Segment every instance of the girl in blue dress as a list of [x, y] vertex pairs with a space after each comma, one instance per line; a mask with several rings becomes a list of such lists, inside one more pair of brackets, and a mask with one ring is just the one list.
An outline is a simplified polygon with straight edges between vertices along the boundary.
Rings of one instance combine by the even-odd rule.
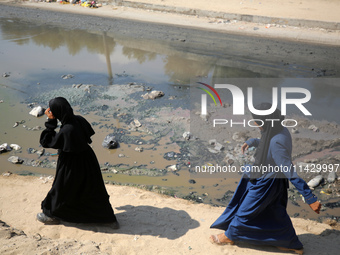
[[[252, 115], [261, 130], [261, 139], [250, 139], [244, 143], [241, 149], [243, 153], [250, 147], [257, 147], [255, 155], [255, 162], [253, 166], [248, 165], [243, 169], [246, 169], [228, 206], [222, 214], [210, 227], [226, 231], [218, 235], [214, 235], [210, 236], [210, 242], [218, 244], [234, 244], [235, 241], [243, 241], [257, 245], [268, 245], [275, 246], [282, 250], [290, 250], [303, 255], [303, 246], [296, 234], [289, 216], [286, 212], [288, 196], [287, 192], [288, 186], [288, 180], [293, 184], [302, 195], [311, 208], [317, 213], [320, 211], [321, 205], [316, 196], [314, 196], [305, 181], [298, 176], [291, 161], [292, 145], [292, 140], [289, 132], [287, 128], [281, 125], [283, 117], [277, 108], [273, 113], [267, 116], [262, 116]], [[256, 109], [261, 110], [269, 110], [272, 104], [263, 103]], [[275, 119], [281, 121], [265, 121], [269, 119]]]

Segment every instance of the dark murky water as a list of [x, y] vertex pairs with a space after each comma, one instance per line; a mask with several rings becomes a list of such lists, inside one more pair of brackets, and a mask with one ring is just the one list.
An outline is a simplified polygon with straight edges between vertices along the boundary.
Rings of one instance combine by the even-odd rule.
[[[233, 67], [216, 64], [216, 58], [211, 58], [198, 54], [188, 54], [168, 46], [157, 43], [153, 44], [148, 41], [129, 39], [124, 40], [116, 39], [114, 35], [101, 32], [78, 30], [71, 30], [47, 26], [38, 26], [10, 19], [0, 19], [0, 72], [8, 74], [8, 77], [0, 76], [0, 100], [4, 101], [0, 106], [0, 142], [16, 143], [32, 147], [38, 147], [39, 131], [32, 132], [28, 135], [22, 131], [22, 127], [12, 128], [16, 121], [25, 120], [27, 126], [43, 125], [43, 118], [28, 117], [28, 109], [26, 105], [20, 103], [33, 96], [51, 90], [57, 90], [73, 84], [92, 84], [106, 86], [114, 84], [125, 84], [133, 82], [164, 91], [168, 95], [172, 95], [177, 98], [171, 104], [175, 107], [188, 107], [188, 100], [189, 94], [187, 88], [192, 77], [202, 77], [212, 83], [217, 79], [224, 78], [276, 77], [263, 72], [253, 71], [245, 61], [244, 66]], [[131, 183], [145, 185], [155, 185], [171, 187], [183, 194], [193, 191], [200, 196], [209, 196], [206, 202], [218, 203], [215, 198], [221, 198], [227, 190], [234, 190], [238, 180], [218, 178], [197, 179], [195, 184], [189, 184], [190, 175], [188, 172], [182, 171], [180, 177], [171, 173], [165, 176], [153, 177], [104, 174], [104, 179], [124, 183]], [[326, 104], [332, 109], [339, 109], [340, 105], [340, 86], [333, 83], [326, 88], [321, 88], [311, 83], [306, 85], [311, 91], [316, 103], [311, 106], [316, 113], [315, 117], [332, 121], [337, 121], [339, 117], [334, 117], [334, 111], [325, 111], [319, 109]], [[145, 165], [151, 161], [155, 161], [154, 167], [163, 168], [174, 162], [164, 160], [163, 156], [166, 151], [179, 151], [178, 145], [170, 145], [164, 146], [156, 152], [150, 151], [143, 154], [133, 153], [133, 160]], [[132, 159], [120, 158], [112, 152], [108, 153], [101, 147], [101, 143], [106, 134], [97, 128], [93, 146], [101, 164], [113, 160], [131, 164]], [[55, 173], [53, 169], [16, 165], [8, 163], [3, 154], [0, 158], [0, 172], [10, 171], [15, 172], [29, 172], [50, 175]], [[85, 117], [91, 122], [100, 121], [100, 117], [93, 115]], [[114, 125], [118, 126], [123, 124], [112, 118]], [[72, 74], [72, 78], [63, 79], [62, 75]], [[28, 156], [25, 147], [21, 156]], [[128, 146], [123, 146], [120, 151], [129, 150]], [[299, 77], [301, 72], [297, 72], [295, 77]], [[291, 208], [292, 213], [296, 210]]]

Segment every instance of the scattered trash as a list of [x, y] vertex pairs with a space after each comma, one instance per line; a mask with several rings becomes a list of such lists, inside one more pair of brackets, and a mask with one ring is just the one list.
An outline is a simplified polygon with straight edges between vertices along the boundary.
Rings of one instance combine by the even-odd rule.
[[164, 96], [164, 92], [160, 91], [153, 91], [149, 93], [147, 93], [141, 96], [142, 97], [145, 99], [154, 99]]
[[22, 164], [24, 160], [21, 159], [17, 156], [12, 156], [8, 158], [8, 161], [14, 164]]
[[136, 146], [135, 151], [139, 152], [143, 152], [143, 147], [137, 147]]
[[323, 178], [323, 176], [321, 175], [319, 175], [310, 180], [307, 184], [311, 189], [312, 187], [312, 189], [316, 187], [322, 182]]
[[307, 128], [310, 130], [314, 131], [315, 132], [319, 132], [319, 128], [314, 125], [311, 125]]
[[19, 145], [15, 144], [11, 144], [9, 145], [10, 147], [11, 148], [15, 150], [20, 150], [21, 148]]
[[6, 143], [2, 143], [4, 144], [0, 145], [0, 154], [6, 152], [10, 151], [13, 149]]
[[291, 131], [294, 135], [295, 134], [299, 133], [298, 129], [294, 128], [292, 128]]
[[136, 127], [141, 127], [142, 125], [137, 119], [133, 119], [135, 120], [130, 124]]
[[109, 149], [113, 149], [117, 148], [119, 144], [118, 143], [116, 140], [116, 137], [112, 134], [110, 134], [105, 137], [103, 143], [102, 141], [102, 146], [105, 148]]
[[172, 165], [167, 168], [172, 171], [177, 171], [178, 170], [177, 165]]
[[2, 77], [6, 77], [4, 78], [11, 76], [7, 73], [3, 73]]
[[183, 138], [186, 140], [190, 140], [192, 138], [192, 134], [189, 132], [184, 132], [183, 134]]
[[214, 149], [218, 151], [220, 151], [224, 149], [224, 146], [223, 145], [219, 143], [215, 143], [215, 145]]
[[2, 174], [4, 177], [8, 177], [13, 174], [12, 173], [12, 172], [6, 171], [8, 172], [6, 172]]
[[331, 195], [332, 191], [333, 190], [327, 189], [325, 190], [321, 190], [320, 193], [328, 195]]
[[31, 115], [36, 116], [34, 117], [39, 117], [43, 115], [44, 115], [45, 109], [43, 107], [39, 106], [35, 107], [28, 113]]
[[35, 153], [38, 154], [40, 156], [44, 155], [45, 151], [45, 149], [40, 149], [42, 150], [39, 150]]

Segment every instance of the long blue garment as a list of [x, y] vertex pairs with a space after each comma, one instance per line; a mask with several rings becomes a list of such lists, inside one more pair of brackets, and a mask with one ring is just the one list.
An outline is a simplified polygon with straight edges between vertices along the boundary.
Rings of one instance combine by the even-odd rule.
[[[290, 133], [285, 127], [280, 133], [276, 135], [271, 139], [267, 159], [267, 164], [273, 166], [282, 166], [286, 170], [290, 170], [285, 172], [268, 172], [251, 184], [249, 180], [249, 173], [245, 172], [240, 181], [232, 199], [223, 213], [210, 227], [225, 230], [225, 234], [231, 241], [245, 241], [252, 244], [259, 245], [268, 245], [277, 246], [295, 249], [299, 249], [303, 247], [296, 234], [289, 216], [286, 210], [288, 198], [287, 190], [288, 188], [288, 181], [289, 179], [303, 196], [308, 204], [314, 203], [317, 199], [312, 193], [304, 180], [299, 178], [293, 167], [291, 160], [292, 143]], [[250, 147], [258, 145], [259, 139], [251, 139], [246, 142]]]

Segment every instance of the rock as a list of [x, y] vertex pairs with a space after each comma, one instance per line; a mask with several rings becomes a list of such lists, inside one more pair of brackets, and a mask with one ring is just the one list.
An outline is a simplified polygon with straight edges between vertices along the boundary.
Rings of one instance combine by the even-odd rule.
[[210, 145], [214, 145], [218, 142], [217, 141], [216, 139], [213, 139], [209, 140], [209, 142]]
[[77, 88], [77, 89], [81, 87], [83, 84], [74, 84], [73, 83], [72, 88]]
[[327, 178], [327, 182], [329, 183], [333, 183], [337, 178], [336, 173], [337, 172], [333, 171], [329, 173]]
[[10, 151], [13, 149], [6, 143], [2, 143], [4, 144], [0, 145], [0, 154], [6, 152]]
[[317, 163], [319, 160], [316, 158], [312, 159], [305, 159], [304, 162], [307, 163]]
[[186, 140], [190, 140], [192, 138], [192, 134], [189, 132], [184, 132], [183, 134], [183, 138]]
[[102, 111], [105, 111], [109, 109], [109, 106], [107, 105], [102, 105], [101, 108]]
[[190, 179], [189, 182], [191, 184], [195, 184], [197, 182], [193, 179]]
[[164, 92], [160, 91], [153, 91], [149, 93], [147, 93], [141, 96], [142, 97], [145, 99], [154, 99], [164, 96]]
[[235, 162], [233, 159], [228, 159], [227, 162], [230, 166], [231, 165]]
[[42, 129], [42, 127], [40, 126], [36, 126], [31, 129], [33, 131], [38, 131]]
[[28, 113], [31, 115], [36, 116], [34, 117], [39, 117], [43, 115], [44, 115], [45, 109], [43, 107], [39, 106], [35, 107]]
[[8, 161], [14, 164], [22, 164], [23, 162], [24, 161], [17, 156], [12, 156], [8, 158]]
[[118, 143], [115, 139], [116, 137], [112, 134], [110, 134], [106, 136], [103, 141], [102, 144], [103, 147], [109, 149], [113, 149], [117, 148], [119, 144]]
[[292, 128], [291, 131], [294, 135], [295, 134], [299, 133], [298, 129], [294, 128]]
[[318, 186], [322, 181], [323, 179], [322, 175], [319, 175], [310, 180], [307, 184], [310, 188], [314, 188]]
[[319, 132], [319, 128], [314, 125], [310, 125], [308, 128], [309, 130], [313, 130], [315, 132]]
[[22, 149], [21, 148], [19, 145], [15, 144], [11, 144], [9, 145], [11, 149], [18, 150]]
[[3, 73], [2, 77], [6, 78], [10, 76], [8, 73]]
[[66, 75], [62, 75], [61, 78], [64, 79], [69, 79], [74, 77], [74, 75], [68, 74]]
[[143, 147], [139, 147], [139, 146], [135, 148], [135, 151], [139, 152], [143, 152]]
[[38, 151], [33, 148], [28, 148], [27, 151], [29, 154], [32, 154], [37, 152]]

